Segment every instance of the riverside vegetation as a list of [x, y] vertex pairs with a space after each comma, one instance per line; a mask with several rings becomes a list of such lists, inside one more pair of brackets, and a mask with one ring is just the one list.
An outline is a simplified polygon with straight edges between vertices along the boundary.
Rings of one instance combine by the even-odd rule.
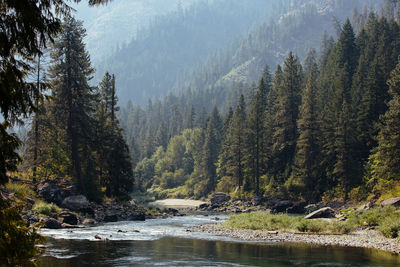
[[347, 234], [360, 229], [375, 229], [388, 238], [398, 238], [400, 235], [400, 211], [393, 207], [386, 207], [382, 208], [376, 208], [369, 210], [344, 210], [346, 220], [328, 219], [314, 219], [310, 220], [297, 216], [290, 216], [285, 214], [273, 215], [275, 214], [257, 213], [239, 214], [230, 216], [226, 222], [220, 227], [231, 229], [247, 229], [254, 230], [277, 231], [313, 233], [334, 234]]

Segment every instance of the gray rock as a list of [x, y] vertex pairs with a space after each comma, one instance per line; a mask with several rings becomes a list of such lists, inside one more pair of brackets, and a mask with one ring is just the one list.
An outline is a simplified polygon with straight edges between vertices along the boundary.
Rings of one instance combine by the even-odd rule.
[[251, 204], [254, 206], [258, 206], [262, 204], [265, 200], [263, 197], [255, 197], [251, 199]]
[[138, 213], [133, 213], [129, 215], [128, 220], [133, 221], [145, 221], [146, 218], [144, 213], [136, 212]]
[[272, 213], [275, 213], [286, 212], [287, 209], [293, 206], [293, 202], [289, 200], [280, 200], [282, 201], [278, 201], [272, 208]]
[[82, 195], [78, 195], [74, 196], [71, 196], [64, 199], [62, 203], [62, 206], [69, 209], [74, 211], [85, 210], [89, 207], [89, 203], [86, 197]]
[[58, 218], [60, 222], [72, 225], [77, 225], [78, 223], [78, 218], [76, 214], [69, 212], [63, 212], [58, 215]]
[[198, 208], [201, 209], [205, 209], [209, 207], [209, 204], [205, 203], [201, 204], [200, 204]]
[[400, 205], [400, 197], [395, 197], [397, 198], [392, 198], [385, 200], [382, 202], [381, 203], [382, 206], [392, 206], [399, 207]]
[[315, 204], [308, 204], [310, 205], [306, 205], [304, 208], [306, 212], [306, 213], [310, 213], [315, 211], [318, 210], [318, 206]]
[[57, 220], [53, 218], [47, 218], [45, 221], [45, 228], [52, 229], [60, 229], [62, 228], [61, 223]]
[[335, 218], [335, 212], [332, 208], [328, 207], [324, 207], [326, 208], [322, 208], [311, 213], [306, 216], [305, 215], [305, 219], [309, 219], [324, 218]]
[[212, 205], [218, 204], [222, 204], [230, 200], [230, 196], [228, 194], [221, 192], [217, 192], [212, 195], [210, 200]]
[[96, 220], [92, 219], [84, 219], [82, 222], [83, 225], [95, 225], [97, 223]]
[[104, 220], [106, 222], [117, 222], [118, 220], [118, 216], [115, 214], [107, 214], [109, 215], [105, 215]]
[[71, 229], [76, 228], [83, 228], [86, 226], [80, 225], [73, 225], [65, 223], [62, 223], [61, 226], [63, 228], [67, 228]]
[[128, 205], [134, 208], [137, 208], [137, 205], [134, 200], [130, 200], [128, 203]]
[[293, 206], [290, 207], [286, 209], [286, 212], [290, 214], [302, 214], [306, 213], [306, 208], [305, 210], [306, 202], [297, 202], [299, 203], [294, 203]]
[[37, 191], [40, 196], [47, 202], [52, 202], [57, 204], [61, 204], [64, 198], [62, 192], [61, 188], [59, 186], [58, 187], [54, 181], [47, 181], [40, 183], [37, 187]]

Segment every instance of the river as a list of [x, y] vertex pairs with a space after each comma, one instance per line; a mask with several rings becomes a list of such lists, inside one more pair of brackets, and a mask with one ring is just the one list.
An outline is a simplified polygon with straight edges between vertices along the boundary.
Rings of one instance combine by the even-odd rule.
[[[191, 226], [207, 223], [213, 223], [225, 220], [226, 216], [213, 216], [191, 215], [189, 216], [149, 220], [142, 222], [125, 222], [109, 223], [93, 227], [78, 229], [63, 229], [57, 230], [43, 229], [41, 233], [49, 238], [46, 247], [46, 252], [40, 259], [40, 266], [48, 267], [87, 266], [197, 266], [268, 266], [272, 267], [295, 266], [325, 266], [400, 266], [399, 257], [381, 251], [370, 249], [335, 247], [327, 247], [299, 244], [288, 244], [284, 243], [274, 244], [246, 242], [205, 233], [186, 232], [186, 229]], [[96, 235], [103, 240], [95, 239]]]

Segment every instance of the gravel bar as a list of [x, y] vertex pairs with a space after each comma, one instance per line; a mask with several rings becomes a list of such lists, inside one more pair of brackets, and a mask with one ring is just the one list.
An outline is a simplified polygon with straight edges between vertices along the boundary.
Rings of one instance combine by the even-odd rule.
[[279, 243], [285, 242], [298, 243], [303, 243], [327, 246], [333, 246], [356, 247], [377, 249], [387, 251], [396, 254], [400, 254], [400, 240], [386, 238], [376, 231], [372, 230], [363, 230], [343, 235], [311, 234], [304, 234], [285, 232], [271, 232], [259, 230], [233, 229], [229, 229], [221, 228], [221, 223], [215, 224], [207, 224], [191, 227], [188, 231], [211, 233], [220, 236], [225, 236], [241, 240], [258, 242]]

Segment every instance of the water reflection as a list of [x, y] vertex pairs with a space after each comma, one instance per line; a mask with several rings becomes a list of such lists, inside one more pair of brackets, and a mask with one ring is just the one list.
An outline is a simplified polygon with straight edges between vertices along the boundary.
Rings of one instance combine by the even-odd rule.
[[294, 266], [383, 266], [400, 266], [400, 258], [387, 253], [369, 249], [334, 247], [322, 247], [298, 244], [286, 244], [272, 245], [248, 243], [215, 241], [168, 237], [157, 240], [141, 241], [121, 241], [93, 242], [85, 240], [78, 241], [74, 240], [50, 240], [48, 252], [41, 258], [40, 265], [44, 267], [51, 266], [153, 266], [267, 266], [273, 267]]

